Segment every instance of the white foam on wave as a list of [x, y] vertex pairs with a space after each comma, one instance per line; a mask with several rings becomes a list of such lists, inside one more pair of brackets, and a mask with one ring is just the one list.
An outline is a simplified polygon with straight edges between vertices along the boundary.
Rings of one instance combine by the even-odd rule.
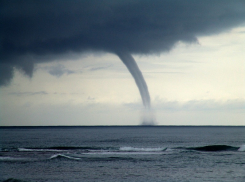
[[9, 157], [0, 157], [0, 161], [11, 160], [15, 158]]
[[18, 151], [23, 152], [24, 152], [27, 151], [25, 152], [32, 151], [37, 151], [34, 149], [22, 148], [18, 148]]
[[22, 148], [18, 148], [18, 151], [23, 152], [55, 152], [60, 151], [62, 150], [50, 149], [36, 149]]
[[111, 152], [101, 152], [97, 153], [99, 152], [93, 153], [87, 153], [84, 155], [97, 155], [95, 156], [105, 155], [103, 156], [110, 155], [108, 156], [113, 155], [133, 155], [131, 154], [136, 155], [141, 155], [152, 154], [150, 155], [158, 154], [161, 152], [159, 151], [160, 152], [146, 151], [133, 151], [135, 152], [129, 151], [120, 151], [116, 152], [115, 151]]
[[57, 157], [62, 157], [75, 160], [79, 160], [82, 158], [72, 156], [65, 154], [56, 154], [52, 156], [51, 155], [50, 159], [59, 158]]
[[127, 151], [142, 152], [159, 152], [164, 151], [168, 148], [156, 147], [158, 148], [144, 148], [130, 147], [120, 147], [120, 151]]
[[0, 159], [0, 161], [17, 161], [28, 160], [25, 158], [18, 158], [6, 156], [5, 157], [1, 156]]
[[237, 150], [243, 152], [245, 151], [245, 144], [244, 144]]

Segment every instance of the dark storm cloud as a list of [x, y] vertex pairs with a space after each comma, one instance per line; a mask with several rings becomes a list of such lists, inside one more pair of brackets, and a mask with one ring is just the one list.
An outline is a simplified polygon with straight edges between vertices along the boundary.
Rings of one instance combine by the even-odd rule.
[[0, 0], [0, 85], [8, 84], [13, 75], [13, 66], [22, 70], [28, 75], [32, 75], [34, 64], [43, 61], [50, 61], [57, 56], [88, 51], [106, 51], [114, 53], [120, 51], [124, 51], [129, 53], [144, 54], [155, 53], [170, 50], [176, 42], [180, 41], [189, 42], [193, 42], [197, 41], [197, 36], [218, 33], [239, 25], [245, 22], [245, 0], [190, 0], [186, 1], [180, 0], [119, 0], [115, 1], [111, 0], [76, 0], [71, 1], [49, 0]]

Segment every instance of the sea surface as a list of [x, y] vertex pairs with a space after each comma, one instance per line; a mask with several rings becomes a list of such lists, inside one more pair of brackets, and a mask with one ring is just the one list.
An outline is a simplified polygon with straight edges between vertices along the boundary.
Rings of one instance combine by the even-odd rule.
[[58, 182], [62, 181], [66, 182], [107, 181], [120, 182], [118, 181], [156, 182], [160, 181], [167, 182], [197, 182], [201, 181], [216, 182], [245, 182], [245, 127], [183, 126], [101, 126], [85, 127], [0, 127], [0, 181], [39, 182]]

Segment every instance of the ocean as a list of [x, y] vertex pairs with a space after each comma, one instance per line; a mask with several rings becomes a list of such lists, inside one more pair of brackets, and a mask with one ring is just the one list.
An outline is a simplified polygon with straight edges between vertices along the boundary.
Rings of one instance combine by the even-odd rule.
[[152, 182], [197, 182], [201, 181], [222, 182], [245, 182], [245, 127], [219, 126], [72, 126], [68, 127], [64, 126], [58, 126], [56, 127], [0, 127], [0, 181], [11, 182], [67, 182], [108, 181], [119, 182], [123, 181]]

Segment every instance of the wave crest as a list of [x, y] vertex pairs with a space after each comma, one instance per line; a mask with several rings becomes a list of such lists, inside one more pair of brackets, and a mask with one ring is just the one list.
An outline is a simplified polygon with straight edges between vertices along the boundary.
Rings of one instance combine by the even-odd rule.
[[128, 151], [143, 152], [157, 152], [164, 151], [168, 148], [157, 147], [159, 148], [144, 148], [130, 147], [120, 147], [120, 150], [123, 151]]
[[73, 156], [66, 154], [56, 154], [52, 156], [51, 155], [50, 159], [60, 158], [64, 158], [76, 160], [80, 160], [81, 158]]
[[238, 151], [243, 152], [245, 151], [245, 144], [241, 146], [238, 150]]
[[240, 148], [239, 147], [235, 147], [226, 145], [207, 145], [209, 146], [196, 147], [188, 148], [188, 149], [200, 151], [236, 151]]

